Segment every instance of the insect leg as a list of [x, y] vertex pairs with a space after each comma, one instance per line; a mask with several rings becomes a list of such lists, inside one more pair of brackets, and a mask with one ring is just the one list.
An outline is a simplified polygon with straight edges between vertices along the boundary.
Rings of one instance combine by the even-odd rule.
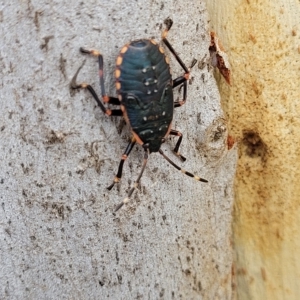
[[[84, 88], [85, 89], [89, 90], [93, 97], [96, 101], [98, 105], [104, 113], [110, 116], [122, 116], [123, 114], [121, 110], [122, 109], [107, 109], [97, 95], [95, 91], [92, 86], [86, 83], [82, 83], [80, 84], [76, 83], [76, 80], [79, 73], [85, 62], [85, 60], [82, 65], [79, 68], [73, 77], [71, 83], [71, 88], [76, 89]], [[100, 82], [102, 94], [102, 98], [105, 103], [111, 103], [109, 104], [119, 105], [120, 101], [116, 98], [105, 95], [104, 85], [103, 74], [103, 58], [101, 54], [99, 52], [99, 68]], [[82, 48], [79, 50], [84, 53], [90, 53], [88, 52], [83, 52]], [[100, 59], [102, 62], [102, 66], [101, 68]]]
[[100, 82], [101, 94], [102, 97], [104, 102], [116, 105], [120, 105], [120, 102], [118, 98], [114, 97], [107, 96], [105, 92], [104, 79], [103, 73], [104, 73], [103, 69], [104, 69], [103, 57], [101, 53], [99, 51], [95, 50], [89, 50], [82, 47], [81, 46], [80, 51], [81, 53], [85, 54], [89, 54], [97, 57], [98, 59], [99, 68], [98, 69]]
[[119, 182], [121, 180], [123, 168], [124, 163], [127, 158], [128, 157], [136, 142], [135, 138], [132, 138], [132, 139], [128, 144], [125, 151], [122, 155], [119, 165], [117, 174], [114, 179], [113, 183], [106, 189], [110, 190], [113, 188], [114, 184]]
[[183, 138], [182, 133], [176, 130], [171, 129], [170, 133], [168, 134], [178, 136], [179, 138], [177, 142], [173, 151], [176, 155], [180, 157], [182, 161], [185, 161], [186, 159], [184, 156], [179, 153], [179, 151], [178, 151]]
[[120, 203], [117, 206], [114, 212], [118, 211], [124, 204], [129, 202], [130, 198], [132, 195], [134, 191], [138, 186], [141, 178], [145, 169], [148, 160], [149, 152], [149, 148], [147, 148], [145, 147], [144, 159], [143, 163], [142, 168], [138, 177], [133, 186], [130, 190], [127, 197]]
[[[181, 106], [185, 104], [187, 95], [187, 81], [185, 80], [183, 84], [183, 99], [178, 101], [175, 101], [174, 103], [174, 107], [176, 108]], [[173, 89], [174, 87], [174, 80], [173, 82]]]
[[164, 43], [170, 51], [174, 56], [177, 61], [181, 66], [184, 70], [185, 74], [173, 80], [173, 88], [174, 88], [182, 84], [183, 84], [183, 99], [179, 101], [175, 101], [174, 103], [174, 107], [178, 107], [183, 105], [186, 101], [187, 93], [187, 80], [189, 79], [190, 73], [191, 68], [196, 64], [197, 60], [195, 59], [194, 58], [189, 68], [187, 68], [183, 61], [181, 59], [176, 52], [173, 47], [166, 38], [169, 31], [172, 26], [173, 22], [170, 18], [167, 18], [164, 22], [167, 28], [163, 31], [162, 35], [162, 39]]
[[179, 107], [185, 104], [186, 103], [187, 95], [187, 81], [189, 77], [191, 68], [197, 63], [196, 59], [193, 59], [193, 60], [189, 68], [189, 73], [179, 77], [173, 80], [173, 88], [174, 88], [183, 83], [183, 99], [179, 101], [175, 101], [174, 104], [174, 108]]
[[178, 170], [190, 177], [193, 177], [195, 180], [203, 182], [208, 182], [207, 180], [199, 177], [181, 168], [177, 165], [170, 159], [165, 155], [161, 149], [159, 149], [159, 153], [172, 165]]
[[166, 24], [166, 29], [163, 31], [162, 35], [162, 39], [164, 43], [174, 56], [177, 61], [181, 66], [184, 70], [186, 74], [189, 74], [189, 70], [188, 69], [176, 52], [172, 46], [166, 38], [169, 31], [172, 26], [173, 22], [170, 18], [167, 18], [164, 22], [165, 26]]

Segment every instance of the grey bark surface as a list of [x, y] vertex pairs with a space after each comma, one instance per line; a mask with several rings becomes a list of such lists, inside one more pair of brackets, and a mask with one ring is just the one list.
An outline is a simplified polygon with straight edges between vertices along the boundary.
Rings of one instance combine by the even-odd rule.
[[[233, 198], [232, 183], [235, 169], [236, 151], [226, 149], [227, 130], [216, 85], [209, 66], [207, 13], [203, 3], [196, 1], [83, 1], [5, 1], [0, 3], [0, 73], [1, 118], [0, 124], [0, 299], [231, 299], [231, 210]], [[115, 95], [113, 75], [115, 60], [121, 47], [129, 41], [138, 38], [154, 38], [159, 42], [164, 20], [169, 16], [175, 21], [168, 38], [184, 62], [188, 65], [194, 57], [200, 62], [193, 69], [186, 105], [175, 110], [173, 128], [181, 131], [184, 135], [181, 151], [188, 159], [183, 163], [171, 153], [177, 140], [170, 138], [162, 147], [164, 153], [185, 169], [209, 180], [207, 184], [198, 182], [179, 172], [158, 154], [151, 154], [139, 189], [135, 191], [131, 201], [114, 216], [112, 212], [117, 204], [127, 195], [128, 190], [140, 171], [143, 155], [142, 147], [136, 146], [125, 164], [122, 182], [110, 192], [106, 190], [117, 170], [119, 160], [131, 135], [122, 118], [104, 116], [88, 91], [70, 92], [69, 82], [85, 58], [86, 63], [79, 75], [79, 80], [91, 83], [100, 95], [96, 59], [79, 54], [79, 46], [98, 49], [104, 55], [105, 71], [104, 76], [108, 94]], [[174, 78], [182, 74], [182, 69], [167, 50]], [[180, 92], [175, 90], [175, 99], [180, 98]]]

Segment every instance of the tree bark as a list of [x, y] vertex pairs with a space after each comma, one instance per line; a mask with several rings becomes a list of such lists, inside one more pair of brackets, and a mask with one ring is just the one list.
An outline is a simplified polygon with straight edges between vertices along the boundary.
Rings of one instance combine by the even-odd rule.
[[[227, 149], [227, 130], [216, 85], [211, 72], [208, 49], [209, 37], [205, 5], [198, 1], [133, 1], [121, 2], [116, 0], [75, 2], [29, 1], [5, 3], [0, 9], [1, 42], [0, 49], [2, 117], [0, 121], [1, 168], [0, 173], [1, 222], [0, 239], [0, 299], [7, 299], [180, 299], [231, 299], [231, 274], [232, 254], [230, 241], [231, 229], [232, 185], [237, 151]], [[87, 91], [71, 92], [69, 85], [72, 77], [86, 58], [86, 62], [79, 75], [78, 82], [89, 82], [100, 93], [96, 59], [79, 54], [79, 47], [84, 46], [100, 50], [104, 57], [104, 78], [108, 94], [115, 95], [113, 75], [116, 58], [121, 47], [131, 40], [139, 38], [154, 38], [159, 42], [164, 20], [169, 16], [175, 22], [167, 37], [187, 66], [195, 57], [199, 63], [192, 69], [192, 78], [189, 83], [187, 104], [175, 111], [173, 128], [184, 133], [181, 151], [188, 159], [183, 164], [171, 153], [177, 140], [170, 138], [162, 147], [164, 153], [185, 169], [207, 179], [208, 184], [195, 181], [176, 170], [156, 152], [151, 155], [140, 185], [130, 202], [113, 216], [114, 207], [124, 198], [139, 173], [143, 158], [142, 148], [136, 146], [125, 163], [122, 181], [110, 192], [105, 189], [112, 181], [122, 154], [130, 137], [129, 129], [121, 118], [104, 116]], [[165, 47], [165, 51], [170, 58], [173, 78], [184, 72]], [[181, 98], [178, 88], [174, 93], [175, 99]]]
[[300, 51], [299, 32], [300, 8], [299, 1], [292, 0], [284, 1], [233, 1], [219, 2], [221, 1], [208, 1], [208, 8], [211, 18], [212, 29], [218, 32], [230, 57], [232, 69], [233, 84], [231, 88], [220, 82], [220, 89], [223, 106], [229, 121], [230, 133], [240, 140], [239, 153], [235, 191], [234, 220], [233, 224], [235, 253], [235, 269], [238, 299], [300, 299], [299, 281], [300, 221], [299, 215], [300, 177], [299, 116], [300, 82], [299, 78], [300, 62], [299, 57]]

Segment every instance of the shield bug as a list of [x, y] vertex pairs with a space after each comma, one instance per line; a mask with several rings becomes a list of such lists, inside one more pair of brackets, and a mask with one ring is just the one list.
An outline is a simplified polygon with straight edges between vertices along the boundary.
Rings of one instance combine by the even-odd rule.
[[[196, 64], [195, 58], [189, 68], [187, 68], [167, 39], [167, 35], [172, 25], [173, 21], [169, 18], [165, 20], [166, 29], [162, 32], [162, 40], [165, 45], [173, 55], [184, 71], [184, 74], [172, 80], [168, 58], [164, 53], [164, 50], [153, 39], [142, 39], [131, 41], [122, 48], [116, 60], [115, 78], [116, 82], [117, 97], [108, 96], [105, 92], [103, 72], [103, 57], [99, 51], [80, 48], [81, 53], [95, 55], [98, 59], [100, 83], [102, 100], [100, 100], [92, 86], [86, 83], [77, 84], [76, 81], [77, 76], [82, 66], [78, 70], [72, 79], [71, 86], [74, 89], [78, 89], [83, 88], [88, 90], [96, 101], [103, 113], [109, 116], [123, 116], [130, 128], [132, 136], [131, 140], [128, 144], [121, 158], [116, 176], [108, 189], [111, 190], [115, 183], [119, 182], [122, 176], [123, 165], [136, 143], [140, 144], [144, 150], [144, 159], [141, 171], [133, 186], [130, 190], [127, 197], [116, 207], [115, 211], [119, 210], [124, 204], [128, 202], [133, 192], [137, 187], [139, 183], [146, 166], [149, 154], [153, 152], [158, 152], [172, 165], [177, 169], [187, 175], [199, 181], [206, 182], [208, 181], [184, 170], [174, 163], [171, 159], [166, 156], [160, 148], [169, 135], [177, 136], [178, 140], [173, 151], [183, 162], [186, 159], [179, 153], [179, 149], [182, 139], [182, 134], [178, 131], [171, 128], [174, 108], [182, 106], [186, 102], [187, 94], [187, 81], [190, 76], [190, 69]], [[183, 85], [183, 98], [179, 101], [174, 101], [173, 96], [173, 88]], [[105, 107], [105, 103], [120, 106], [120, 109], [109, 109]]]

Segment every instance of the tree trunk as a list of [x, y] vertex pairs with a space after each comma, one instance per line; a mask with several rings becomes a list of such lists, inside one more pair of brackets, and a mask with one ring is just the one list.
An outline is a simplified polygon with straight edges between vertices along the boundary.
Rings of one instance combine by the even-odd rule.
[[237, 293], [238, 299], [261, 299], [284, 300], [300, 299], [299, 280], [300, 262], [299, 258], [300, 246], [300, 220], [299, 216], [300, 180], [300, 148], [299, 144], [300, 120], [300, 82], [299, 78], [300, 62], [299, 58], [300, 50], [299, 30], [300, 8], [299, 1], [292, 0], [284, 1], [271, 1], [209, 1], [208, 7], [211, 17], [212, 28], [219, 33], [229, 54], [232, 70], [233, 84], [231, 88], [220, 82], [220, 90], [222, 97], [222, 103], [229, 120], [231, 134], [240, 139], [239, 156], [235, 186], [234, 235]]
[[[206, 9], [199, 1], [172, 1], [156, 2], [143, 0], [122, 2], [114, 0], [77, 2], [29, 1], [14, 1], [1, 7], [0, 14], [2, 41], [0, 47], [2, 117], [0, 121], [1, 168], [0, 173], [1, 220], [0, 243], [0, 299], [180, 299], [231, 299], [231, 273], [232, 255], [230, 242], [231, 230], [232, 184], [237, 151], [227, 149], [227, 130], [216, 85], [209, 66], [209, 38]], [[130, 202], [113, 215], [116, 205], [125, 197], [140, 171], [144, 153], [139, 145], [135, 147], [125, 164], [122, 181], [109, 192], [106, 188], [113, 180], [122, 154], [130, 137], [130, 131], [122, 118], [104, 116], [87, 90], [72, 92], [69, 87], [71, 79], [86, 58], [86, 63], [79, 73], [78, 82], [89, 82], [100, 95], [96, 58], [79, 54], [79, 47], [83, 46], [100, 50], [104, 57], [104, 78], [108, 95], [116, 96], [113, 77], [116, 56], [123, 45], [136, 38], [154, 38], [159, 42], [164, 22], [167, 17], [172, 17], [174, 24], [167, 37], [187, 66], [195, 57], [199, 63], [192, 69], [192, 78], [188, 85], [188, 97], [186, 105], [175, 110], [173, 128], [184, 133], [181, 151], [188, 159], [183, 163], [171, 153], [177, 140], [172, 137], [162, 146], [164, 153], [185, 169], [207, 179], [208, 183], [198, 182], [179, 172], [157, 153], [151, 154], [139, 188], [134, 193]], [[170, 59], [173, 78], [183, 74], [182, 69], [168, 50], [164, 47]], [[175, 89], [174, 98], [179, 99], [183, 93]]]

